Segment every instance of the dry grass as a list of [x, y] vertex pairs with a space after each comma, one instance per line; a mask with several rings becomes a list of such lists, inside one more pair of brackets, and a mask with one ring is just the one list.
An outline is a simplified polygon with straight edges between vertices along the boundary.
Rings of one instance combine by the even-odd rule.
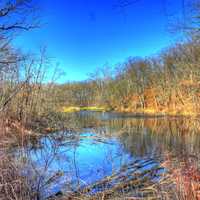
[[1, 152], [0, 159], [0, 199], [3, 200], [35, 200], [37, 195], [34, 193], [33, 192], [29, 186], [28, 182], [25, 177], [21, 176], [20, 173], [20, 168], [13, 162], [12, 158], [8, 157], [5, 153], [6, 152]]
[[19, 145], [23, 144], [23, 133], [27, 135], [27, 133], [19, 123], [15, 123], [12, 121], [5, 118], [5, 116], [1, 116], [0, 125], [1, 134], [0, 135], [0, 200], [33, 200], [37, 199], [37, 195], [32, 189], [31, 190], [30, 183], [26, 177], [22, 176], [21, 171], [22, 173], [22, 163], [17, 161], [9, 154], [9, 150], [11, 145]]
[[199, 159], [197, 158], [192, 157], [188, 157], [188, 159], [180, 160], [174, 159], [170, 157], [168, 157], [164, 163], [162, 165], [168, 169], [169, 169], [170, 179], [174, 181], [176, 194], [178, 200], [200, 200], [200, 180]]

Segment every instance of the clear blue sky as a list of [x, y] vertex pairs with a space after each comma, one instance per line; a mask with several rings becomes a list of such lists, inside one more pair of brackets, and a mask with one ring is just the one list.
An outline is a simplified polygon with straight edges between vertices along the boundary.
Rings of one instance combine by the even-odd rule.
[[[82, 80], [86, 79], [88, 74], [95, 71], [95, 69], [103, 66], [108, 63], [111, 66], [124, 61], [131, 56], [149, 56], [158, 52], [163, 48], [172, 44], [175, 38], [167, 32], [168, 18], [166, 14], [172, 14], [180, 11], [181, 5], [181, 0], [140, 0], [124, 8], [118, 6], [122, 0], [59, 0], [55, 1], [51, 0], [36, 0], [41, 9], [42, 21], [44, 25], [40, 28], [23, 34], [14, 41], [17, 46], [25, 50], [34, 52], [38, 50], [40, 46], [47, 45], [49, 56], [54, 57], [54, 63], [59, 62], [61, 68], [66, 74], [59, 82], [64, 82], [70, 80]], [[167, 2], [167, 6], [163, 6], [163, 2]], [[137, 0], [123, 0], [129, 2]]]

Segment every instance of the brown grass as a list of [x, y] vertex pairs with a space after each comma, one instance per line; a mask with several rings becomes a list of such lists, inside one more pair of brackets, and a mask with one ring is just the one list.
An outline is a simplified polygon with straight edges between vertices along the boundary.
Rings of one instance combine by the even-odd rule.
[[0, 199], [3, 200], [32, 200], [36, 199], [36, 194], [34, 194], [29, 186], [28, 182], [25, 177], [21, 176], [20, 173], [20, 168], [13, 162], [12, 158], [8, 156], [3, 152], [1, 152], [0, 159]]
[[175, 161], [169, 156], [166, 160], [162, 165], [167, 168], [169, 169], [170, 176], [171, 180], [175, 183], [176, 194], [179, 200], [200, 200], [200, 177], [199, 162], [198, 158], [192, 158], [188, 157], [188, 159], [181, 160], [177, 161]]
[[17, 162], [9, 153], [10, 146], [15, 145], [19, 145], [23, 144], [23, 134], [28, 134], [28, 132], [24, 130], [23, 131], [23, 126], [21, 126], [19, 122], [8, 119], [4, 116], [1, 116], [0, 125], [0, 160], [0, 199], [3, 200], [35, 200], [37, 196], [37, 195], [31, 188], [29, 182], [26, 177], [22, 176], [21, 171], [22, 173], [22, 164], [21, 162]]

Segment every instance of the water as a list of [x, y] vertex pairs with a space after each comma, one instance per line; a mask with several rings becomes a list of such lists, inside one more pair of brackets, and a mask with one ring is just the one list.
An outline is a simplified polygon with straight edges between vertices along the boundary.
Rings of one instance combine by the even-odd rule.
[[[162, 173], [166, 172], [168, 168], [161, 166], [168, 156], [176, 160], [188, 160], [191, 156], [199, 161], [200, 149], [200, 124], [198, 120], [194, 120], [178, 118], [147, 118], [143, 116], [138, 117], [129, 115], [113, 113], [81, 112], [69, 116], [75, 127], [78, 128], [77, 131], [62, 131], [42, 137], [36, 144], [29, 144], [25, 150], [26, 158], [29, 158], [23, 173], [31, 177], [35, 177], [35, 185], [32, 185], [41, 193], [41, 199], [43, 199], [57, 193], [66, 193], [86, 187], [114, 174], [123, 174], [126, 178], [121, 181], [118, 175], [105, 187], [112, 187], [119, 181], [125, 182], [132, 177], [135, 172], [139, 172], [152, 171], [156, 169], [156, 173], [151, 176], [152, 181], [157, 181]], [[101, 187], [91, 189], [90, 194], [104, 189]], [[144, 176], [150, 176], [148, 173]]]

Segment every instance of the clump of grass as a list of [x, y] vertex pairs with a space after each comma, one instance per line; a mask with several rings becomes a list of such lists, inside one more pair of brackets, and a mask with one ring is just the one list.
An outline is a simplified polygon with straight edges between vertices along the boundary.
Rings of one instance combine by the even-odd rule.
[[0, 199], [3, 200], [36, 200], [37, 198], [37, 194], [33, 192], [26, 178], [20, 175], [20, 167], [15, 164], [17, 163], [13, 162], [12, 158], [5, 154], [6, 153], [1, 151], [0, 158]]
[[62, 112], [67, 113], [77, 112], [82, 111], [90, 111], [103, 112], [108, 110], [104, 107], [92, 106], [79, 107], [75, 106], [70, 106], [68, 107], [64, 107], [62, 108]]
[[80, 107], [70, 106], [68, 107], [64, 107], [62, 108], [62, 112], [67, 113], [76, 112], [80, 111]]
[[1, 115], [0, 124], [0, 199], [3, 200], [36, 200], [37, 196], [35, 192], [33, 191], [27, 178], [21, 175], [21, 174], [23, 167], [23, 163], [18, 161], [12, 156], [10, 152], [10, 148], [14, 145], [19, 145], [23, 144], [22, 140], [23, 140], [22, 132], [22, 128], [19, 123], [15, 122], [12, 120], [7, 118], [3, 115]]
[[199, 200], [200, 198], [200, 176], [199, 163], [200, 165], [198, 158], [190, 157], [187, 158], [187, 160], [177, 160], [169, 157], [164, 163], [165, 167], [169, 169], [169, 172], [171, 180], [173, 180], [175, 187], [176, 195], [178, 200], [188, 200], [186, 199], [195, 200]]
[[106, 108], [104, 107], [90, 106], [86, 106], [88, 107], [83, 107], [79, 108], [82, 110], [91, 111], [97, 111], [102, 112], [106, 111]]

